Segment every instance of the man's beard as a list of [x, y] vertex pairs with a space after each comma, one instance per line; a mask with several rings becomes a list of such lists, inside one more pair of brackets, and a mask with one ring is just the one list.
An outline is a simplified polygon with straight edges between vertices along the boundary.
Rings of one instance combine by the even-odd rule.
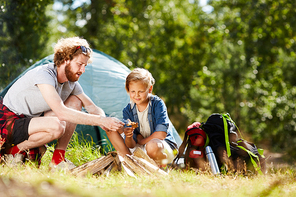
[[[73, 82], [78, 81], [79, 77], [82, 73], [80, 72], [75, 73], [71, 71], [71, 67], [70, 64], [67, 64], [65, 68], [65, 72], [67, 79], [71, 82]], [[77, 74], [79, 74], [78, 78], [77, 76], [76, 73]]]

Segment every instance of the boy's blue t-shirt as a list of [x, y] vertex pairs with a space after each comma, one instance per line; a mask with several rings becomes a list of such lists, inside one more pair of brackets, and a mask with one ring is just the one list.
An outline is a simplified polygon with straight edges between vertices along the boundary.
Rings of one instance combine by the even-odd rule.
[[[162, 99], [155, 95], [150, 95], [150, 99], [148, 111], [148, 118], [150, 127], [151, 135], [156, 131], [163, 131], [167, 133], [167, 135], [165, 139], [167, 143], [171, 146], [172, 149], [178, 149], [177, 144], [173, 136], [173, 132], [170, 123], [165, 104]], [[123, 110], [123, 119], [129, 119], [133, 122], [138, 122], [136, 123], [140, 124], [136, 108], [136, 104], [133, 104], [129, 103]], [[133, 138], [137, 144], [137, 135], [140, 134], [140, 127], [137, 127], [134, 131]]]

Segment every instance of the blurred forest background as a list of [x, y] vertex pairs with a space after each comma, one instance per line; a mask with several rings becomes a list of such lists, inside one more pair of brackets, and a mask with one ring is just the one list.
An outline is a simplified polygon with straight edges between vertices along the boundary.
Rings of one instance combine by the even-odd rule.
[[142, 67], [150, 70], [156, 80], [154, 92], [165, 100], [171, 120], [180, 133], [184, 132], [187, 126], [195, 121], [204, 122], [213, 113], [229, 113], [240, 129], [248, 136], [249, 140], [271, 146], [275, 150], [283, 150], [291, 156], [296, 156], [296, 112], [295, 107], [296, 85], [296, 30], [296, 2], [292, 0], [213, 0], [207, 1], [189, 0], [47, 0], [0, 0], [0, 91], [23, 71], [37, 61], [53, 53], [53, 46], [60, 37], [79, 36], [88, 40], [92, 48], [97, 49], [119, 60], [129, 68]]

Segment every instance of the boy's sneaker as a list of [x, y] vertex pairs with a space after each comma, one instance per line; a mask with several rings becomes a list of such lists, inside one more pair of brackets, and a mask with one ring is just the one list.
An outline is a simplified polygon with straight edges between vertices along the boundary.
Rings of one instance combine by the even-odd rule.
[[5, 162], [7, 166], [12, 167], [19, 165], [22, 165], [24, 162], [24, 155], [22, 154], [15, 154], [14, 156], [11, 154], [5, 154], [4, 157], [4, 162]]

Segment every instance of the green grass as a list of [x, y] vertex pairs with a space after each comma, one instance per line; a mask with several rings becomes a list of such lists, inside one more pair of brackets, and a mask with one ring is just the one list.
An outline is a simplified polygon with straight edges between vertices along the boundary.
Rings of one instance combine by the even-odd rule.
[[[87, 196], [91, 197], [96, 196], [144, 196], [142, 197], [155, 196], [167, 197], [176, 196], [180, 197], [199, 196], [237, 196], [296, 196], [295, 170], [291, 168], [281, 169], [270, 168], [267, 175], [261, 175], [245, 176], [237, 174], [214, 176], [207, 172], [197, 174], [193, 171], [186, 171], [170, 170], [168, 176], [158, 177], [160, 176], [143, 176], [135, 178], [129, 176], [123, 172], [117, 172], [112, 174], [108, 177], [102, 176], [89, 175], [85, 177], [76, 177], [66, 172], [49, 172], [48, 166], [51, 159], [52, 153], [48, 150], [42, 160], [42, 164], [39, 169], [34, 165], [27, 164], [19, 167], [11, 168], [4, 165], [0, 166], [0, 185], [1, 191], [0, 196]], [[70, 160], [78, 166], [88, 161], [95, 159], [100, 156], [100, 150], [95, 147], [92, 143], [85, 141], [78, 141], [78, 137], [76, 133], [73, 137], [66, 156]], [[53, 147], [48, 148], [53, 150]]]

